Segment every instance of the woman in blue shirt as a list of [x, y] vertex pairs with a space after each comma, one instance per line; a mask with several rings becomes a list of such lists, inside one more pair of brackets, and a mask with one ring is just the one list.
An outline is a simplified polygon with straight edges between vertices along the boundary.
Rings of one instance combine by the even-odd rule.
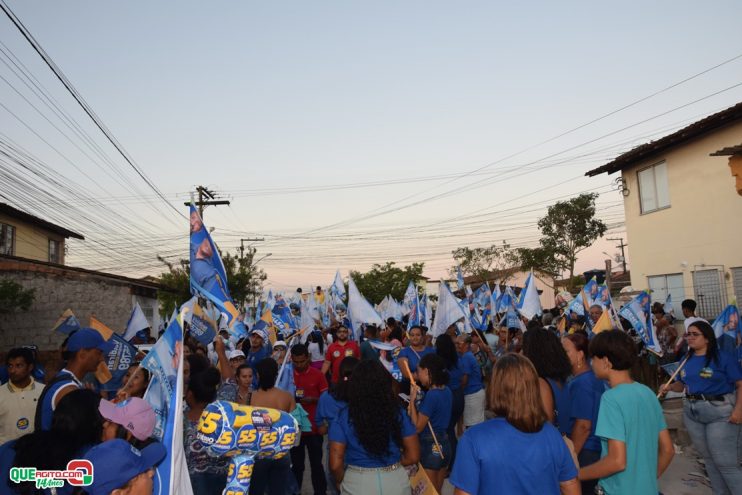
[[515, 354], [507, 354], [496, 361], [489, 389], [491, 407], [498, 417], [467, 429], [459, 442], [458, 452], [450, 479], [458, 494], [484, 495], [492, 493], [554, 495], [560, 494], [577, 495], [581, 492], [577, 479], [577, 470], [568, 448], [557, 429], [548, 422], [540, 399], [538, 376], [534, 367], [525, 357]]
[[[440, 494], [451, 454], [450, 443], [446, 432], [450, 419], [453, 396], [447, 385], [449, 376], [442, 358], [434, 354], [425, 355], [420, 361], [418, 369], [418, 378], [422, 386], [427, 389], [419, 409], [415, 405], [417, 387], [412, 387], [409, 409], [410, 415], [420, 439], [421, 463], [426, 472], [436, 489]], [[439, 441], [437, 446], [435, 440]]]
[[[400, 369], [404, 369], [404, 363], [406, 362], [415, 379], [417, 379], [417, 367], [421, 358], [427, 354], [435, 353], [435, 349], [431, 347], [426, 347], [426, 342], [425, 333], [422, 327], [415, 325], [410, 328], [408, 332], [409, 338], [409, 345], [405, 347], [399, 352], [398, 359]], [[406, 376], [403, 381], [403, 390], [409, 389], [410, 384]]]
[[538, 373], [541, 397], [547, 417], [559, 430], [564, 435], [569, 434], [570, 410], [571, 401], [566, 381], [571, 372], [570, 362], [557, 336], [553, 333], [543, 328], [535, 328], [527, 330], [523, 337], [523, 354], [532, 362]]
[[406, 471], [402, 466], [416, 464], [420, 457], [420, 449], [417, 435], [408, 415], [400, 406], [392, 390], [391, 376], [379, 360], [363, 360], [357, 365], [349, 382], [348, 406], [340, 411], [336, 420], [331, 423], [329, 432], [330, 450], [330, 469], [342, 494], [360, 495], [373, 494], [396, 495], [409, 494], [411, 489]]
[[[586, 332], [576, 332], [562, 337], [562, 344], [572, 366], [572, 378], [568, 381], [567, 385], [571, 401], [570, 408], [569, 436], [572, 441], [581, 468], [600, 460], [601, 448], [600, 440], [595, 433], [601, 397], [606, 388], [604, 383], [596, 378], [590, 366], [588, 349], [589, 341]], [[592, 495], [598, 480], [586, 480], [581, 482], [583, 495]]]
[[[347, 356], [340, 362], [338, 376], [338, 382], [333, 385], [331, 390], [326, 391], [321, 394], [318, 403], [315, 415], [315, 421], [317, 426], [317, 430], [320, 435], [325, 435], [329, 431], [329, 427], [332, 422], [336, 420], [340, 411], [347, 406], [350, 379], [356, 366], [360, 361], [356, 358], [352, 356]], [[328, 465], [326, 471], [327, 482], [329, 491], [334, 494], [338, 492], [337, 491]], [[329, 460], [329, 441], [327, 447], [327, 457]]]
[[690, 355], [680, 374], [680, 381], [662, 390], [686, 391], [684, 402], [684, 423], [694, 446], [703, 457], [713, 493], [742, 494], [742, 468], [740, 464], [739, 454], [742, 450], [742, 402], [740, 395], [742, 388], [742, 368], [734, 356], [718, 348], [714, 330], [710, 324], [702, 320], [691, 323], [686, 334]]
[[442, 334], [437, 337], [435, 342], [436, 354], [442, 358], [449, 373], [448, 387], [452, 390], [453, 400], [451, 406], [451, 415], [447, 431], [452, 450], [450, 462], [449, 466], [452, 466], [456, 456], [457, 442], [457, 438], [455, 428], [464, 411], [465, 402], [464, 397], [464, 388], [462, 385], [462, 373], [459, 363], [459, 357], [453, 339], [447, 334]]

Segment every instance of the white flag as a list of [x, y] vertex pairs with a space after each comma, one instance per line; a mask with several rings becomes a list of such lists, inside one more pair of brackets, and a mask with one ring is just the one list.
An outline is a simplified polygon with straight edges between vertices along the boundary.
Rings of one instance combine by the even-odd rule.
[[129, 341], [135, 337], [137, 332], [150, 327], [150, 325], [138, 302], [137, 302], [129, 318], [123, 338], [128, 341]]
[[384, 323], [379, 314], [375, 311], [373, 307], [362, 295], [351, 278], [349, 276], [348, 300], [347, 311], [351, 324], [355, 340], [360, 340], [360, 329], [362, 324], [374, 324], [383, 329]]
[[437, 311], [432, 325], [431, 334], [435, 337], [444, 333], [450, 325], [454, 324], [463, 318], [465, 330], [469, 334], [471, 331], [471, 326], [468, 317], [445, 282], [441, 280], [439, 287]]
[[542, 315], [542, 309], [538, 292], [535, 283], [535, 278], [532, 271], [528, 277], [518, 302], [518, 311], [529, 320], [536, 315]]

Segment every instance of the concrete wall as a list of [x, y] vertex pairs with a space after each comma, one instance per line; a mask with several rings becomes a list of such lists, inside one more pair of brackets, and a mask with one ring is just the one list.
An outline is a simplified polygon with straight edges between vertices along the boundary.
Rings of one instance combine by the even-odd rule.
[[[118, 281], [84, 273], [64, 271], [46, 266], [34, 271], [12, 270], [0, 270], [0, 279], [12, 279], [26, 288], [36, 288], [34, 304], [29, 311], [4, 315], [0, 320], [0, 351], [6, 351], [13, 347], [26, 344], [35, 344], [42, 350], [56, 349], [64, 339], [63, 335], [51, 330], [63, 310], [71, 309], [83, 325], [87, 325], [91, 315], [93, 315], [116, 332], [123, 332], [131, 312], [133, 301], [130, 285], [123, 281]], [[140, 301], [151, 304], [152, 299], [137, 297]]]
[[[638, 163], [622, 172], [625, 186], [630, 191], [624, 202], [627, 234], [631, 261], [631, 284], [637, 290], [649, 288], [648, 277], [655, 275], [682, 274], [685, 297], [694, 297], [693, 271], [717, 266], [722, 270], [727, 300], [732, 299], [734, 278], [731, 268], [742, 267], [742, 198], [738, 196], [726, 157], [710, 157], [709, 153], [742, 142], [742, 123], [738, 123], [692, 141], [655, 158]], [[638, 177], [639, 170], [665, 160], [667, 167], [670, 207], [645, 214], [641, 213]]]
[[15, 249], [12, 255], [46, 262], [49, 261], [49, 248], [48, 243], [50, 239], [60, 241], [60, 264], [64, 264], [64, 251], [65, 241], [64, 237], [0, 213], [0, 223], [11, 225], [15, 227]]

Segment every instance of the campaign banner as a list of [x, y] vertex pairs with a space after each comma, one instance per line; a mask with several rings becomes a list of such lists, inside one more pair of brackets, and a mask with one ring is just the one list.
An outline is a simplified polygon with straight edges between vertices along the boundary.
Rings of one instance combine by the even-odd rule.
[[227, 315], [230, 332], [234, 324], [238, 321], [239, 311], [235, 306], [229, 293], [225, 269], [218, 250], [193, 203], [190, 208], [190, 278], [191, 292], [199, 294], [210, 301], [223, 313]]
[[123, 379], [130, 366], [135, 360], [137, 349], [126, 340], [117, 334], [113, 334], [109, 342], [113, 343], [115, 347], [106, 357], [105, 362], [110, 373], [111, 377], [107, 382], [101, 384], [101, 390], [106, 391], [118, 391], [123, 385]]
[[401, 346], [396, 346], [390, 343], [371, 340], [368, 340], [369, 344], [373, 347], [381, 351], [379, 359], [382, 364], [390, 373], [395, 380], [402, 381], [403, 375], [398, 363], [398, 356], [401, 350]]
[[712, 325], [718, 344], [719, 348], [725, 351], [734, 353], [742, 336], [742, 324], [737, 306], [733, 305], [728, 305], [714, 321]]
[[650, 309], [650, 295], [645, 291], [641, 291], [630, 303], [626, 305], [619, 311], [619, 315], [627, 320], [642, 339], [647, 349], [659, 355], [664, 354], [656, 336], [655, 330], [652, 324]]

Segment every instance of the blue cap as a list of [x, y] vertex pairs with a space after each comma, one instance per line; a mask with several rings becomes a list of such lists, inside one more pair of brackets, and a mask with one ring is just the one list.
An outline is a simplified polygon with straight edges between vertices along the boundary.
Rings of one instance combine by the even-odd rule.
[[101, 443], [89, 450], [83, 458], [93, 463], [93, 483], [84, 489], [91, 495], [108, 495], [114, 490], [123, 486], [135, 477], [153, 467], [163, 459], [167, 452], [163, 444], [156, 442], [149, 445], [140, 451], [122, 439], [116, 439]]
[[107, 354], [115, 348], [115, 344], [109, 341], [106, 341], [98, 331], [91, 328], [82, 328], [74, 333], [69, 339], [67, 345], [67, 351], [76, 352], [82, 349], [99, 349]]

